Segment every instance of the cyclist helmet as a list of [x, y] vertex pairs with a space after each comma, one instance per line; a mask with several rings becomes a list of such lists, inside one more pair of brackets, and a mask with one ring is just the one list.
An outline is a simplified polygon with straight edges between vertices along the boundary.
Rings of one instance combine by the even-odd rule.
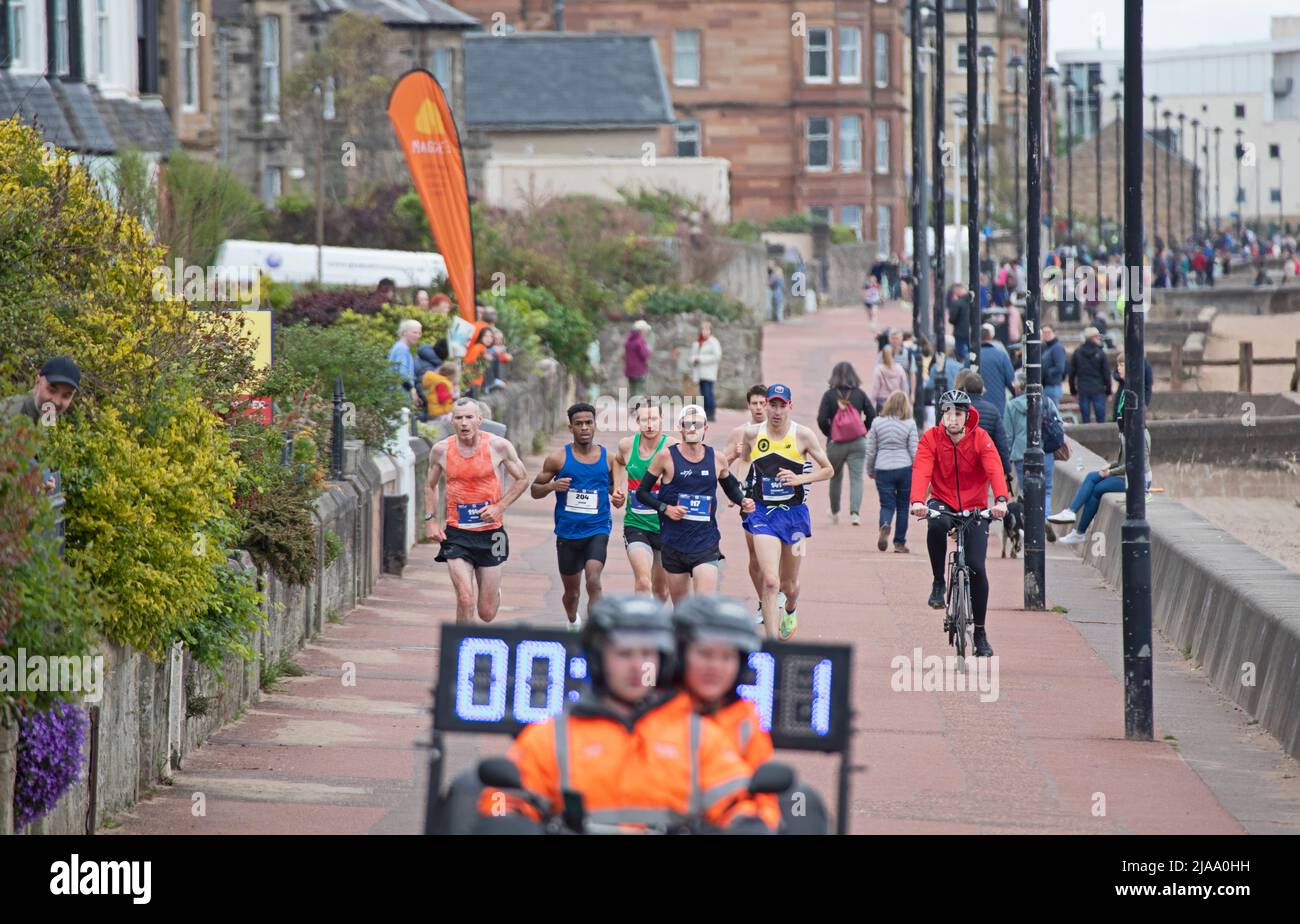
[[670, 605], [658, 601], [652, 597], [632, 594], [603, 595], [590, 607], [587, 624], [583, 627], [582, 643], [588, 662], [588, 671], [593, 687], [601, 691], [606, 687], [603, 672], [603, 654], [607, 645], [613, 640], [621, 644], [645, 644], [655, 647], [660, 652], [660, 663], [655, 679], [655, 686], [667, 686], [675, 671], [676, 649]]
[[948, 406], [958, 407], [967, 410], [972, 406], [972, 402], [968, 394], [964, 391], [957, 389], [952, 389], [943, 393], [940, 398], [938, 404], [938, 410], [941, 415]]
[[739, 650], [741, 658], [739, 683], [754, 683], [753, 671], [749, 664], [749, 655], [760, 650], [762, 644], [753, 615], [747, 604], [736, 598], [718, 595], [691, 595], [677, 606], [672, 617], [677, 643], [678, 683], [683, 679], [687, 646], [699, 642], [716, 642], [733, 645]]

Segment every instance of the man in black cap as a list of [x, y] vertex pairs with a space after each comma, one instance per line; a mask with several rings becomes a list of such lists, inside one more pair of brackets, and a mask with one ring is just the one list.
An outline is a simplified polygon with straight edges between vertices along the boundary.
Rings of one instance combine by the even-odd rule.
[[34, 388], [29, 392], [13, 396], [0, 402], [0, 418], [6, 419], [24, 413], [35, 423], [53, 424], [55, 417], [66, 412], [80, 386], [80, 369], [69, 357], [55, 357], [46, 361], [38, 374]]
[[[73, 360], [67, 357], [55, 357], [46, 361], [42, 367], [32, 390], [0, 401], [0, 421], [24, 414], [37, 424], [53, 425], [58, 417], [67, 411], [80, 385], [80, 370]], [[58, 483], [56, 476], [50, 473], [43, 484], [47, 492], [55, 491]]]

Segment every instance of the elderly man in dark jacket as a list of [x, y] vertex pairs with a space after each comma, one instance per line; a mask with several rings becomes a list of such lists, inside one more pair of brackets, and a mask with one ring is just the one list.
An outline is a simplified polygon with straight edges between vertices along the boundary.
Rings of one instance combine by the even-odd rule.
[[1071, 355], [1068, 373], [1070, 392], [1078, 397], [1083, 424], [1095, 418], [1097, 422], [1105, 422], [1107, 398], [1113, 390], [1108, 362], [1101, 341], [1100, 331], [1095, 327], [1087, 327], [1084, 332], [1084, 342]]

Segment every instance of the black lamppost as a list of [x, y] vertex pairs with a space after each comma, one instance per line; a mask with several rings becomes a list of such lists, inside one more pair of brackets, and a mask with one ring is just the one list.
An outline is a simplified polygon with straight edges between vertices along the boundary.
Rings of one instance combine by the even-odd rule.
[[[934, 296], [934, 308], [935, 356], [941, 356], [945, 350], [946, 307], [945, 300], [946, 266], [946, 215], [945, 168], [943, 162], [944, 129], [946, 124], [945, 109], [945, 76], [946, 64], [944, 38], [944, 4], [942, 0], [934, 5], [933, 22], [934, 69], [932, 106], [933, 110], [933, 142], [932, 161], [933, 183], [933, 220], [936, 249]], [[943, 366], [935, 370], [935, 399], [946, 390], [947, 379]]]
[[1157, 94], [1152, 94], [1149, 98], [1152, 108], [1153, 127], [1152, 132], [1152, 202], [1153, 206], [1152, 215], [1153, 253], [1159, 242], [1158, 217], [1159, 213], [1158, 178], [1158, 150], [1156, 142], [1158, 136], [1159, 120], [1158, 103], [1160, 99]]
[[1270, 144], [1270, 155], [1278, 160], [1279, 180], [1278, 195], [1279, 217], [1278, 221], [1279, 233], [1285, 233], [1284, 225], [1283, 221], [1284, 217], [1283, 202], [1283, 165], [1280, 144]]
[[1191, 228], [1193, 237], [1200, 238], [1200, 229], [1198, 223], [1198, 203], [1199, 183], [1198, 178], [1199, 156], [1199, 131], [1200, 119], [1194, 118], [1190, 121], [1193, 128], [1193, 153], [1192, 186], [1191, 196], [1192, 200], [1192, 213]]
[[1185, 159], [1183, 155], [1186, 114], [1181, 112], [1176, 116], [1179, 124], [1179, 154], [1180, 158], [1179, 169], [1180, 207], [1178, 224], [1180, 240], [1186, 241], [1187, 237], [1186, 220], [1186, 210]]
[[1121, 248], [1123, 244], [1123, 206], [1122, 202], [1123, 180], [1126, 165], [1123, 160], [1122, 147], [1122, 137], [1123, 133], [1120, 129], [1122, 122], [1122, 106], [1125, 95], [1117, 89], [1112, 96], [1116, 109], [1116, 122], [1115, 143], [1116, 165], [1115, 169], [1116, 181], [1116, 237]]
[[[1146, 461], [1145, 441], [1145, 411], [1140, 390], [1126, 393], [1125, 444], [1132, 449], [1126, 453], [1126, 518], [1122, 528], [1122, 619], [1126, 738], [1151, 741], [1154, 735], [1152, 633], [1152, 572], [1150, 528], [1146, 518], [1144, 473]], [[1125, 151], [1128, 164], [1125, 201], [1125, 244], [1126, 280], [1139, 279], [1143, 269], [1142, 177], [1143, 139], [1141, 111], [1143, 83], [1142, 0], [1126, 0], [1124, 23], [1125, 109]], [[1127, 368], [1140, 371], [1128, 380], [1140, 384], [1145, 363], [1145, 287], [1133, 285], [1126, 293], [1128, 307], [1124, 314], [1124, 343]]]
[[1235, 152], [1236, 166], [1236, 190], [1235, 199], [1237, 219], [1237, 230], [1239, 239], [1244, 236], [1244, 190], [1241, 180], [1241, 170], [1244, 151], [1241, 141], [1243, 133], [1242, 129], [1235, 129], [1236, 141]]
[[1172, 164], [1171, 160], [1172, 136], [1171, 121], [1172, 113], [1170, 109], [1165, 109], [1163, 115], [1165, 120], [1166, 138], [1166, 182], [1165, 186], [1166, 198], [1166, 247], [1172, 249], [1174, 245], [1173, 232], [1172, 193]]
[[[983, 45], [980, 49], [978, 55], [982, 62], [984, 83], [983, 104], [983, 157], [984, 165], [985, 199], [983, 216], [985, 224], [991, 224], [992, 217], [991, 208], [991, 199], [992, 185], [990, 163], [990, 123], [991, 115], [989, 94], [990, 76], [990, 62], [997, 57], [994, 49], [988, 45]], [[991, 238], [985, 242], [986, 259], [990, 257], [991, 245]]]
[[[1025, 309], [1027, 434], [1024, 462], [1025, 553], [1024, 558], [1024, 605], [1027, 610], [1042, 610], [1045, 605], [1045, 464], [1041, 438], [1041, 406], [1042, 402], [1040, 280], [1040, 191], [1042, 131], [1041, 121], [1042, 99], [1042, 17], [1044, 4], [1035, 0], [1029, 4], [1027, 140], [1026, 214], [1027, 240]], [[1018, 120], [1019, 58], [1012, 62], [1016, 69], [1017, 107], [1017, 136], [1019, 125]], [[1017, 200], [1017, 228], [1020, 221], [1019, 205]], [[1017, 168], [1017, 196], [1019, 175]]]
[[[929, 317], [929, 272], [930, 264], [927, 231], [925, 194], [926, 190], [924, 147], [924, 74], [920, 62], [923, 15], [932, 15], [933, 9], [930, 3], [911, 0], [909, 13], [912, 120], [911, 126], [912, 158], [911, 220], [913, 255], [913, 332], [918, 344], [927, 331]], [[920, 362], [915, 367], [914, 406], [918, 427], [923, 429], [925, 420], [924, 386]]]
[[1073, 225], [1073, 188], [1072, 165], [1073, 133], [1073, 113], [1074, 107], [1073, 91], [1076, 85], [1071, 74], [1068, 71], [1062, 85], [1066, 92], [1067, 156], [1067, 241], [1072, 247], [1074, 242]]
[[1213, 131], [1215, 136], [1215, 158], [1216, 162], [1215, 173], [1215, 197], [1216, 207], [1215, 228], [1216, 234], [1221, 230], [1221, 137], [1222, 127], [1215, 126]]
[[1048, 145], [1046, 159], [1046, 213], [1048, 218], [1049, 244], [1054, 250], [1056, 244], [1054, 207], [1053, 202], [1055, 141], [1054, 134], [1054, 118], [1056, 110], [1056, 88], [1059, 72], [1054, 66], [1048, 66], [1043, 71], [1043, 76], [1047, 77], [1048, 91], [1047, 120], [1047, 141]]
[[1014, 121], [1015, 125], [1012, 137], [1014, 154], [1013, 179], [1015, 208], [1014, 221], [1016, 232], [1016, 258], [1018, 264], [1024, 254], [1024, 244], [1022, 233], [1020, 186], [1020, 108], [1021, 74], [1024, 67], [1024, 60], [1017, 54], [1008, 62], [1013, 71], [1014, 81]]
[[1102, 108], [1102, 97], [1101, 90], [1102, 82], [1099, 77], [1090, 81], [1090, 103], [1093, 107], [1096, 114], [1096, 121], [1093, 127], [1094, 136], [1095, 182], [1095, 209], [1097, 240], [1098, 248], [1104, 247], [1101, 184], [1101, 136], [1100, 132]]

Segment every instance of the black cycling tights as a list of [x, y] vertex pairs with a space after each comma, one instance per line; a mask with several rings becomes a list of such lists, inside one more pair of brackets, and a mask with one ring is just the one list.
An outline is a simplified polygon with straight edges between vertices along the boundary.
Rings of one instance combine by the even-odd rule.
[[[985, 562], [988, 542], [989, 522], [981, 519], [967, 524], [964, 534], [966, 564], [971, 570], [972, 605], [975, 627], [984, 627], [989, 591]], [[947, 533], [949, 528], [940, 520], [928, 520], [927, 546], [935, 582], [946, 580], [946, 555], [948, 547]]]

